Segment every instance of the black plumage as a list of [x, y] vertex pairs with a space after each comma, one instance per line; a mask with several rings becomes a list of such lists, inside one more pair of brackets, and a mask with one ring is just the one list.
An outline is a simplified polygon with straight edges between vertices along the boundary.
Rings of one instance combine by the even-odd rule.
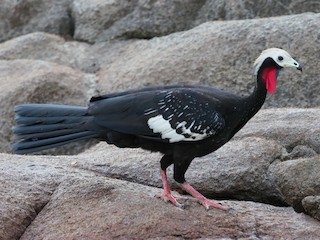
[[[174, 179], [181, 184], [184, 189], [199, 200], [206, 207], [212, 206], [222, 209], [226, 208], [205, 198], [187, 183], [184, 176], [192, 160], [196, 157], [203, 156], [216, 150], [231, 139], [261, 107], [265, 100], [267, 91], [274, 91], [277, 72], [290, 62], [292, 66], [301, 69], [288, 53], [280, 49], [270, 49], [263, 52], [255, 63], [256, 67], [257, 83], [254, 91], [251, 95], [244, 97], [229, 93], [212, 87], [192, 85], [181, 85], [158, 87], [154, 87], [109, 94], [92, 98], [88, 107], [80, 107], [44, 104], [32, 104], [20, 105], [15, 108], [17, 125], [12, 129], [19, 141], [12, 146], [15, 153], [25, 154], [43, 150], [83, 139], [96, 138], [119, 147], [142, 148], [147, 150], [160, 152], [164, 154], [161, 160], [161, 171], [164, 187], [163, 198], [179, 206], [177, 199], [171, 194], [166, 175], [166, 168], [172, 164], [174, 165]], [[286, 65], [278, 62], [283, 62], [287, 61]]]

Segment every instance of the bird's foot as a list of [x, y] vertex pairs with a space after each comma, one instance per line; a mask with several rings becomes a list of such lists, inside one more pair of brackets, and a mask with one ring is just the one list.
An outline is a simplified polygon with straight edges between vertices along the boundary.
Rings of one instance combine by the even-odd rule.
[[213, 207], [221, 210], [228, 211], [229, 209], [228, 207], [222, 206], [222, 205], [218, 203], [213, 201], [206, 198], [189, 184], [188, 182], [184, 182], [182, 185], [182, 186], [186, 191], [200, 202], [207, 210], [211, 207]]
[[227, 207], [223, 206], [220, 204], [214, 201], [210, 200], [206, 198], [202, 199], [198, 199], [199, 201], [207, 210], [211, 207], [212, 207], [222, 210], [227, 211], [230, 209]]
[[178, 202], [178, 200], [185, 199], [189, 199], [188, 197], [176, 196], [172, 195], [171, 192], [164, 192], [166, 191], [162, 192], [162, 194], [156, 195], [160, 198], [166, 202], [170, 202], [174, 205], [180, 208], [185, 208], [185, 205], [182, 204]]

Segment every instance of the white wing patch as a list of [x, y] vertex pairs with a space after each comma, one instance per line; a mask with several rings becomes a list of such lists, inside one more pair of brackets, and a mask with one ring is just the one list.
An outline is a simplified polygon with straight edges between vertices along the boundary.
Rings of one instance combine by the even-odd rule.
[[[183, 141], [199, 141], [209, 136], [204, 132], [205, 133], [197, 133], [191, 132], [191, 128], [195, 123], [196, 122], [192, 122], [192, 124], [187, 128], [184, 126], [188, 123], [184, 121], [177, 125], [177, 128], [179, 128], [181, 133], [177, 133], [176, 129], [172, 128], [170, 123], [169, 120], [165, 120], [162, 115], [158, 115], [149, 119], [147, 122], [149, 127], [153, 130], [154, 133], [160, 133], [162, 139], [168, 139], [170, 143], [178, 142]], [[188, 135], [190, 137], [185, 137], [184, 135]]]

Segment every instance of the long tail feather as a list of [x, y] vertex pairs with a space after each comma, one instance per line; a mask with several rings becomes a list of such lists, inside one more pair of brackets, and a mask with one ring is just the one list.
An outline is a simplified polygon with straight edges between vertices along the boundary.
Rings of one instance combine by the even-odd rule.
[[87, 115], [87, 108], [81, 107], [61, 105], [39, 104], [28, 104], [24, 105], [20, 105], [15, 108], [16, 118], [15, 118], [18, 125], [12, 128], [18, 142], [13, 144], [12, 147], [13, 151], [18, 154], [25, 154], [40, 151], [59, 146], [84, 139], [93, 138], [97, 137], [98, 135], [95, 131], [89, 128], [91, 117]]

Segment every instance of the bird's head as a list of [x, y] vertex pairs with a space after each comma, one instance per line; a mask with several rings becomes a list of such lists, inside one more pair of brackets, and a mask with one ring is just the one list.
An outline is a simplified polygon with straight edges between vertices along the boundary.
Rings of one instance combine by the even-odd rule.
[[296, 60], [291, 57], [289, 53], [282, 49], [276, 48], [270, 48], [265, 50], [264, 50], [256, 60], [254, 64], [254, 72], [256, 76], [260, 75], [265, 82], [267, 91], [272, 94], [276, 92], [277, 78], [280, 70], [285, 67], [290, 67], [295, 68], [302, 71], [302, 67]]

